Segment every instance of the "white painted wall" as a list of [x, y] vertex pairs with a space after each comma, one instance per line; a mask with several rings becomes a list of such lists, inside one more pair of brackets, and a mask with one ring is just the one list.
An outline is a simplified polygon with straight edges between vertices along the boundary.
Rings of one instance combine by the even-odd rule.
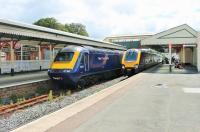
[[193, 63], [196, 67], [197, 65], [197, 48], [194, 48], [193, 51]]
[[193, 53], [192, 48], [187, 48], [186, 46], [185, 51], [185, 63], [189, 63], [194, 65], [193, 60]]
[[197, 64], [198, 72], [200, 72], [200, 33], [198, 33], [197, 42]]

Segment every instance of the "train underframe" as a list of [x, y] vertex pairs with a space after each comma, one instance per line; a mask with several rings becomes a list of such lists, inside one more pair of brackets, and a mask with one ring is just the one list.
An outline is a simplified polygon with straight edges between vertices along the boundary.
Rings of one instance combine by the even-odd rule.
[[[87, 86], [93, 85], [101, 81], [106, 80], [112, 79], [114, 78], [122, 75], [122, 70], [120, 69], [114, 69], [116, 70], [101, 71], [103, 72], [93, 73], [86, 73], [82, 75], [78, 74], [76, 74], [65, 76], [57, 75], [57, 76], [59, 79], [55, 80], [56, 77], [52, 78], [54, 77], [51, 78], [53, 82], [53, 83], [56, 87], [73, 88], [82, 89]], [[62, 78], [61, 80], [60, 78]]]
[[139, 65], [136, 69], [135, 67], [131, 67], [125, 68], [123, 72], [124, 74], [124, 76], [131, 76], [145, 70], [149, 68], [158, 64], [160, 63], [150, 63], [152, 64]]
[[114, 69], [116, 70], [104, 71], [97, 73], [91, 73], [81, 76], [79, 80], [75, 85], [76, 88], [81, 89], [87, 86], [93, 85], [98, 83], [99, 82], [106, 80], [108, 80], [118, 77], [122, 75], [121, 69]]

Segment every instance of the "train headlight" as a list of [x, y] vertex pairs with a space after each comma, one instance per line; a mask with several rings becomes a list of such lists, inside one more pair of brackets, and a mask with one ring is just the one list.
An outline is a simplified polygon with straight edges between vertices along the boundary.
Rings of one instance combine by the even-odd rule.
[[125, 69], [125, 67], [126, 66], [122, 65], [122, 69]]
[[134, 68], [137, 69], [138, 69], [138, 65], [135, 65]]
[[49, 74], [52, 70], [50, 69], [48, 69]]
[[68, 69], [66, 69], [62, 71], [65, 73], [68, 73], [72, 71]]

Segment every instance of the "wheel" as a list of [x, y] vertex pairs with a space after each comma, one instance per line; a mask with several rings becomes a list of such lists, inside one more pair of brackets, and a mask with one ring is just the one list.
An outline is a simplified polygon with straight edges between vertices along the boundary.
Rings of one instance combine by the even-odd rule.
[[135, 71], [135, 74], [139, 73], [139, 68], [137, 68], [133, 71]]
[[131, 71], [131, 75], [135, 75], [136, 73], [135, 69], [132, 69]]
[[77, 84], [76, 87], [76, 88], [82, 90], [80, 89], [84, 89], [85, 85], [86, 84], [84, 79], [80, 79]]
[[93, 84], [91, 85], [95, 85], [98, 81], [98, 79], [97, 74], [95, 77], [94, 75], [91, 83]]

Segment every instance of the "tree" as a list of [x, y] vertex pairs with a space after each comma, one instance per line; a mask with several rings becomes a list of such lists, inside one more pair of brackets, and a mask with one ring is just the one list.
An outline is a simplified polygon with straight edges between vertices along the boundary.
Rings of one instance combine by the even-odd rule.
[[68, 30], [69, 32], [81, 35], [85, 36], [89, 36], [86, 30], [86, 27], [83, 25], [79, 23], [73, 23], [69, 24], [65, 24], [65, 26]]
[[51, 17], [52, 18], [44, 18], [37, 20], [39, 21], [34, 22], [34, 25], [42, 26], [45, 27], [59, 30], [72, 33], [85, 36], [89, 36], [86, 30], [86, 27], [83, 25], [79, 23], [75, 23], [65, 24], [59, 23], [55, 18]]
[[58, 21], [54, 18], [43, 18], [41, 19], [40, 19], [34, 23], [36, 25], [45, 27], [55, 29], [61, 29], [61, 24], [57, 22]]

